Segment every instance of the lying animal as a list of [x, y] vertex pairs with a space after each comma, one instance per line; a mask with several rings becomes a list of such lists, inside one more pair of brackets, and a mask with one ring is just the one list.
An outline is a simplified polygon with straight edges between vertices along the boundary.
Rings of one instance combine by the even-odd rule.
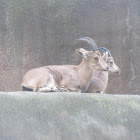
[[22, 89], [23, 91], [27, 90], [31, 90], [37, 92], [37, 91], [42, 92], [61, 91], [67, 91], [84, 92], [86, 91], [88, 87], [92, 77], [94, 74], [96, 70], [100, 70], [105, 71], [109, 70], [109, 68], [105, 61], [104, 62], [105, 53], [102, 57], [101, 54], [99, 51], [92, 52], [94, 51], [88, 51], [82, 48], [79, 49], [77, 49], [76, 52], [83, 57], [83, 58], [82, 62], [78, 65], [57, 65], [45, 66], [30, 70], [23, 76], [22, 83], [21, 82]]

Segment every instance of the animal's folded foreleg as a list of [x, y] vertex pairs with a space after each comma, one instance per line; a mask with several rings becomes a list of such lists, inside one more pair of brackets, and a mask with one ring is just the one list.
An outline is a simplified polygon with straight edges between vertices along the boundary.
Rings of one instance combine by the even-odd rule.
[[66, 86], [62, 86], [57, 88], [61, 91], [59, 92], [81, 92], [81, 90], [73, 88], [71, 88]]
[[54, 92], [59, 90], [55, 87], [42, 87], [44, 88], [39, 88], [39, 90], [37, 91], [42, 92]]

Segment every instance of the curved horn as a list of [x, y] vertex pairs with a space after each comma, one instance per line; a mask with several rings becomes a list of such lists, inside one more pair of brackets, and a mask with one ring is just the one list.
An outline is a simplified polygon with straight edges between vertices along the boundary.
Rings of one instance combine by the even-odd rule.
[[92, 38], [88, 37], [84, 37], [84, 38], [90, 40], [94, 45], [95, 43], [95, 45], [97, 49], [100, 48], [101, 48], [100, 51], [101, 49], [105, 51], [103, 52], [107, 51], [110, 57], [111, 55], [111, 54], [109, 50], [107, 48], [103, 47], [97, 47], [96, 43], [95, 42]]
[[111, 53], [110, 52], [107, 48], [103, 47], [97, 47], [96, 43], [95, 42], [92, 38], [88, 37], [84, 37], [84, 39], [88, 39], [90, 41], [95, 45], [97, 50], [102, 50], [100, 51], [108, 52], [108, 57], [111, 57]]
[[93, 48], [94, 51], [99, 50], [104, 51], [106, 53], [107, 52], [108, 53], [108, 57], [111, 57], [111, 53], [110, 52], [107, 48], [103, 47], [97, 47], [97, 46], [95, 42], [92, 38], [88, 37], [84, 37], [76, 40], [80, 40], [85, 41]]
[[108, 52], [108, 57], [111, 57], [111, 53], [110, 52], [107, 48], [103, 47], [98, 47], [98, 50], [101, 50], [105, 52]]
[[98, 49], [96, 44], [94, 40], [92, 41], [88, 39], [90, 38], [87, 37], [83, 37], [85, 38], [76, 39], [79, 40], [86, 41], [91, 47], [95, 52], [97, 49]]
[[90, 42], [91, 40], [91, 42], [96, 48], [97, 49], [98, 48], [95, 42], [92, 38], [88, 37], [84, 37], [84, 39], [88, 39]]

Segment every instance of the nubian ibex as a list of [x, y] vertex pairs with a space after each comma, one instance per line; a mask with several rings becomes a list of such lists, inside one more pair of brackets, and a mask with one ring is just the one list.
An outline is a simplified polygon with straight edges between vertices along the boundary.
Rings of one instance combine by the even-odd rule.
[[89, 93], [104, 93], [106, 89], [108, 84], [108, 80], [109, 72], [115, 73], [119, 73], [120, 71], [119, 67], [115, 64], [114, 59], [111, 55], [110, 51], [107, 48], [103, 47], [97, 47], [97, 46], [94, 40], [88, 37], [85, 37], [77, 40], [80, 40], [85, 41], [91, 46], [94, 51], [99, 50], [105, 52], [105, 56], [104, 59], [108, 65], [109, 67], [109, 71], [97, 70], [95, 71], [93, 76], [92, 77], [91, 81], [88, 88], [86, 92]]
[[90, 81], [96, 70], [100, 70], [105, 71], [109, 70], [109, 68], [105, 61], [104, 62], [105, 53], [102, 57], [101, 54], [99, 51], [88, 51], [82, 48], [78, 49], [75, 51], [84, 58], [83, 59], [82, 62], [78, 65], [57, 65], [45, 66], [33, 69], [28, 71], [24, 76], [22, 80], [21, 86], [23, 91], [29, 91], [29, 90], [37, 92], [37, 91], [41, 92], [62, 91], [84, 92], [86, 91], [88, 86], [89, 86]]

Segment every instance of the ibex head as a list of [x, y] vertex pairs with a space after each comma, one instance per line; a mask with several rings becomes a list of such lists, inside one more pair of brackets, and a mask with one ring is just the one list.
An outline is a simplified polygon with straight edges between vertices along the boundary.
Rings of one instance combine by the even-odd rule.
[[119, 67], [115, 64], [114, 59], [111, 55], [109, 58], [107, 53], [106, 53], [103, 59], [105, 60], [109, 67], [109, 71], [115, 73], [120, 73], [120, 71]]
[[95, 42], [92, 38], [86, 37], [82, 38], [77, 40], [79, 40], [86, 41], [91, 47], [94, 51], [95, 51], [99, 50], [104, 52], [105, 53], [103, 57], [104, 61], [105, 60], [109, 67], [109, 71], [115, 73], [119, 73], [120, 71], [119, 67], [115, 64], [114, 59], [111, 55], [110, 51], [106, 48], [104, 47], [97, 47], [96, 43]]
[[108, 66], [101, 55], [102, 54], [98, 51], [92, 52], [94, 51], [88, 51], [82, 48], [80, 48], [75, 51], [82, 56], [86, 61], [91, 69], [105, 70], [105, 71], [109, 70], [109, 67]]

